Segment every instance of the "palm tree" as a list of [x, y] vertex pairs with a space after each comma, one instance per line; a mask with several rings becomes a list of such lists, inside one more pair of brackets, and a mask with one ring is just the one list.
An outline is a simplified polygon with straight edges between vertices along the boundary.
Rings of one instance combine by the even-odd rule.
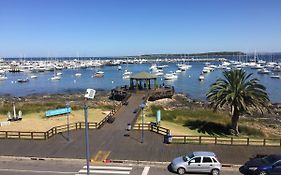
[[259, 80], [254, 78], [255, 79], [250, 79], [252, 74], [247, 74], [242, 70], [232, 70], [223, 72], [224, 79], [219, 79], [213, 84], [211, 86], [207, 95], [207, 99], [211, 102], [211, 106], [216, 110], [219, 108], [228, 107], [231, 111], [231, 130], [234, 135], [239, 135], [238, 124], [239, 117], [243, 114], [251, 114], [252, 111], [257, 110], [262, 113], [264, 109], [269, 109], [267, 108], [269, 101], [268, 95], [266, 89], [263, 85], [259, 84]]

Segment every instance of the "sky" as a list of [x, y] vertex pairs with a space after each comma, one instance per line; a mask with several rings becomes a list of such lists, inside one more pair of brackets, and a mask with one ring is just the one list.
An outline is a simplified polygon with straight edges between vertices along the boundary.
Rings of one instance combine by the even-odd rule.
[[191, 53], [217, 51], [272, 52], [281, 52], [281, 0], [0, 0], [0, 57], [35, 57], [48, 56], [52, 57], [71, 56], [119, 56], [161, 53]]

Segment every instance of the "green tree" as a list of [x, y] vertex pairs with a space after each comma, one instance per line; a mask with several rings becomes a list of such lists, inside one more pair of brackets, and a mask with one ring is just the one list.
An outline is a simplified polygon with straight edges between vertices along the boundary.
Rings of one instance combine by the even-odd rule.
[[255, 78], [251, 79], [252, 74], [247, 74], [242, 70], [232, 70], [223, 72], [224, 79], [219, 79], [213, 84], [211, 86], [207, 94], [207, 98], [211, 104], [215, 111], [219, 108], [227, 107], [227, 109], [230, 109], [231, 115], [231, 123], [232, 127], [231, 132], [232, 134], [239, 135], [238, 124], [239, 117], [243, 114], [247, 113], [250, 114], [254, 111], [258, 111], [262, 113], [268, 107], [269, 101], [268, 95], [265, 86], [259, 84], [259, 80]]

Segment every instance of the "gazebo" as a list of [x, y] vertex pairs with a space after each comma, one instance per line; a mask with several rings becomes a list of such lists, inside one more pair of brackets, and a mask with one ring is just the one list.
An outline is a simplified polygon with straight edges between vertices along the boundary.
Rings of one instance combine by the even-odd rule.
[[[152, 87], [155, 88], [157, 87], [157, 76], [153, 74], [145, 72], [141, 72], [136, 74], [135, 74], [130, 77], [130, 89], [142, 90], [145, 89], [151, 89]], [[153, 80], [153, 85], [151, 81], [151, 80]]]

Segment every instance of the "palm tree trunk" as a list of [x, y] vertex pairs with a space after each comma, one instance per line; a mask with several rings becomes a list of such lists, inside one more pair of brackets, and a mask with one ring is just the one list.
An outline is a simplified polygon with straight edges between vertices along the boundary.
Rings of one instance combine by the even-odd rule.
[[236, 113], [235, 112], [232, 116], [232, 128], [235, 133], [236, 136], [240, 135], [239, 134], [239, 129], [238, 125], [239, 115]]

